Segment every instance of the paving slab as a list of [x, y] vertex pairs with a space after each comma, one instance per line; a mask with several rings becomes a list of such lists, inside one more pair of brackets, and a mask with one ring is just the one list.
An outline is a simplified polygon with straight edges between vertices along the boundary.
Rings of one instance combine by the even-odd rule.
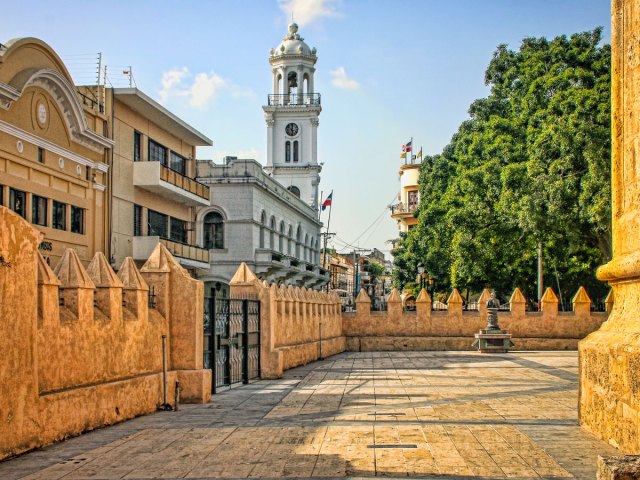
[[160, 412], [101, 429], [0, 463], [0, 479], [64, 480], [263, 478], [354, 478], [387, 477], [451, 479], [536, 478], [556, 479], [565, 478], [595, 479], [597, 455], [615, 455], [618, 451], [579, 428], [577, 420], [577, 352], [515, 352], [507, 354], [483, 354], [468, 352], [368, 352], [345, 353], [286, 372], [282, 380], [260, 381], [215, 394], [208, 405], [185, 405], [177, 412]]

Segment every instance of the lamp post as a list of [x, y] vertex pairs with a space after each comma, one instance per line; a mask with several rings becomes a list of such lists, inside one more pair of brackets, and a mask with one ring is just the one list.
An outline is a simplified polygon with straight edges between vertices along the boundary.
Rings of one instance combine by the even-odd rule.
[[425, 276], [425, 269], [423, 265], [419, 263], [418, 268], [420, 287], [421, 290], [424, 286]]
[[433, 302], [433, 295], [434, 285], [435, 281], [433, 277], [429, 277], [431, 278], [428, 278], [429, 290], [429, 294]]

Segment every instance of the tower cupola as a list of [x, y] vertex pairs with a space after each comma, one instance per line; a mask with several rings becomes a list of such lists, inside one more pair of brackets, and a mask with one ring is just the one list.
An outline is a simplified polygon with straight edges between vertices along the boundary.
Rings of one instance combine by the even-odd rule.
[[288, 32], [277, 47], [270, 50], [269, 62], [272, 70], [272, 93], [268, 95], [267, 105], [263, 106], [267, 127], [268, 149], [266, 171], [287, 188], [311, 207], [317, 209], [321, 166], [317, 162], [317, 130], [321, 110], [320, 95], [314, 88], [315, 65], [317, 61], [316, 49], [308, 46], [298, 32], [298, 25], [293, 23], [288, 26]]

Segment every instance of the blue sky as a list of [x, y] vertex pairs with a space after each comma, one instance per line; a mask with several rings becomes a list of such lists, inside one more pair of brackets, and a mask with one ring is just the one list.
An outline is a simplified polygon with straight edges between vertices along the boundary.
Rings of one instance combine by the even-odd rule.
[[321, 191], [335, 190], [330, 230], [338, 235], [333, 242], [340, 252], [349, 242], [365, 248], [389, 249], [386, 241], [397, 236], [397, 229], [386, 208], [397, 195], [400, 146], [411, 138], [429, 154], [440, 152], [465, 118], [471, 101], [487, 95], [483, 73], [496, 47], [503, 42], [516, 49], [524, 37], [569, 34], [603, 26], [605, 42], [610, 43], [610, 0], [301, 0], [119, 1], [65, 1], [60, 2], [42, 1], [4, 2], [1, 41], [32, 35], [46, 41], [66, 60], [81, 82], [91, 78], [91, 55], [102, 51], [113, 85], [123, 86], [122, 67], [131, 65], [137, 86], [212, 139], [215, 147], [199, 151], [199, 158], [221, 159], [225, 154], [266, 161], [266, 129], [261, 108], [272, 85], [268, 61], [269, 49], [278, 45], [291, 18], [291, 9], [307, 44], [318, 49], [316, 89], [323, 96], [319, 132], [319, 162], [324, 162]]

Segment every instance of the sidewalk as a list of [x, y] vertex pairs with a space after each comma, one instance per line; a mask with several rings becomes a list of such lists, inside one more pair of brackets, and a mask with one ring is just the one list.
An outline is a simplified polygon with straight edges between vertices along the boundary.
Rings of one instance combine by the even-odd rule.
[[340, 354], [324, 361], [288, 371], [281, 381], [262, 381], [215, 395], [208, 405], [184, 405], [179, 412], [163, 412], [107, 427], [0, 464], [0, 479], [55, 480], [59, 479], [248, 478], [369, 477], [373, 476], [459, 478], [566, 478], [595, 479], [597, 455], [617, 454], [614, 449], [580, 429], [577, 424], [577, 352], [529, 352], [486, 356], [469, 352], [372, 352]]

